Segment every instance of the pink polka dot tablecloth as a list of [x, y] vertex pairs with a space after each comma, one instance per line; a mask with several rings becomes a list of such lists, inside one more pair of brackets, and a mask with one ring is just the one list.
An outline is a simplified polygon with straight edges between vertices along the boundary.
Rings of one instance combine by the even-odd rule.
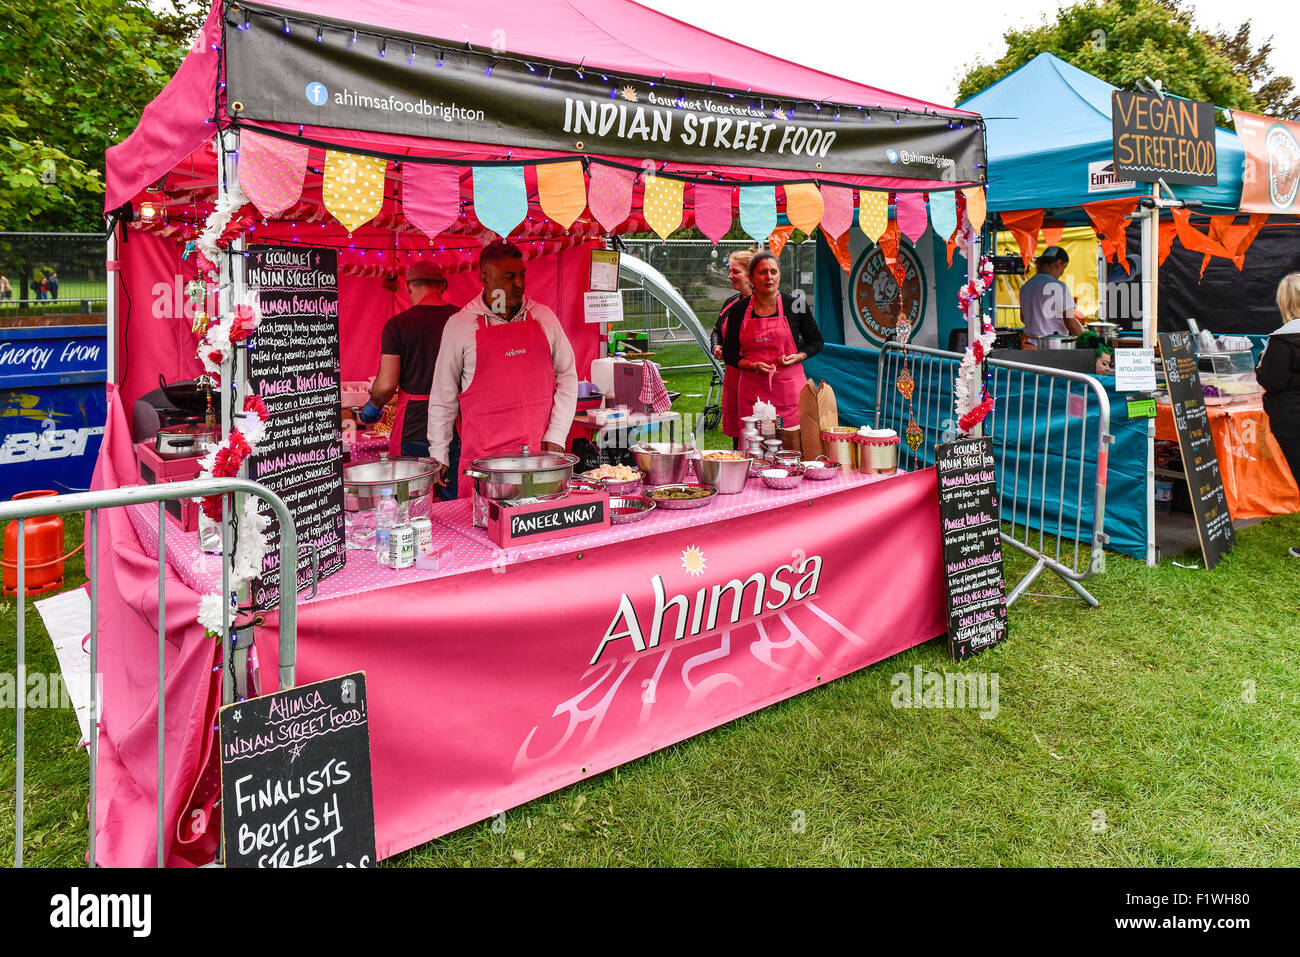
[[[449, 549], [436, 569], [414, 567], [396, 570], [378, 565], [371, 550], [349, 548], [344, 568], [319, 584], [316, 596], [306, 602], [315, 602], [476, 571], [543, 559], [684, 528], [720, 522], [830, 495], [851, 488], [891, 480], [892, 476], [869, 476], [850, 471], [827, 481], [804, 480], [796, 489], [774, 490], [754, 478], [740, 494], [715, 496], [709, 505], [695, 509], [673, 510], [657, 509], [643, 520], [568, 537], [502, 549], [491, 542], [486, 530], [472, 526], [471, 503], [468, 499], [434, 503], [427, 511], [432, 523], [435, 551]], [[166, 516], [166, 560], [183, 582], [202, 594], [220, 592], [221, 566], [218, 556], [205, 554], [199, 549], [197, 532], [185, 532], [171, 516]], [[158, 551], [157, 510], [153, 505], [127, 506], [129, 517], [147, 553], [156, 558]]]

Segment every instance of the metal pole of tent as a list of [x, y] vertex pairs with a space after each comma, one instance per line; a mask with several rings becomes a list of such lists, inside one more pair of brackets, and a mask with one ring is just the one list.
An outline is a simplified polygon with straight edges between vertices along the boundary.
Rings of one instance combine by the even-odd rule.
[[[1152, 184], [1152, 207], [1144, 209], [1141, 224], [1142, 292], [1142, 344], [1144, 349], [1151, 349], [1155, 340], [1157, 324], [1159, 197], [1159, 184]], [[1155, 525], [1156, 519], [1154, 494], [1155, 490], [1155, 419], [1147, 419], [1146, 503], [1147, 530], [1146, 563], [1149, 568], [1157, 564]]]
[[106, 241], [106, 336], [106, 379], [108, 383], [117, 384], [117, 292], [117, 263], [118, 249], [117, 222], [115, 218]]

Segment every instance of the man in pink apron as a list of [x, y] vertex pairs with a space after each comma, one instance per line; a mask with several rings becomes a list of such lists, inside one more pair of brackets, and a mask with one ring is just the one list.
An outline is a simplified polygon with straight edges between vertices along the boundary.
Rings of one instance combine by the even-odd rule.
[[[382, 332], [380, 368], [372, 385], [369, 402], [358, 412], [362, 422], [369, 424], [379, 420], [384, 405], [397, 393], [397, 412], [390, 437], [389, 452], [391, 456], [424, 456], [428, 455], [427, 416], [429, 392], [443, 331], [457, 307], [443, 301], [447, 282], [441, 267], [432, 262], [417, 260], [407, 267], [406, 282], [412, 306], [389, 319]], [[448, 451], [454, 465], [457, 459], [458, 447]]]
[[[476, 458], [518, 453], [524, 445], [534, 452], [561, 451], [573, 421], [577, 398], [576, 364], [573, 350], [554, 312], [525, 295], [525, 267], [520, 249], [500, 239], [483, 249], [479, 264], [483, 293], [448, 320], [433, 377], [428, 418], [429, 455], [440, 464], [448, 465], [448, 449], [457, 419], [461, 446], [460, 462], [468, 468]], [[470, 496], [473, 482], [466, 475], [446, 475], [447, 486], [457, 486], [461, 497]]]

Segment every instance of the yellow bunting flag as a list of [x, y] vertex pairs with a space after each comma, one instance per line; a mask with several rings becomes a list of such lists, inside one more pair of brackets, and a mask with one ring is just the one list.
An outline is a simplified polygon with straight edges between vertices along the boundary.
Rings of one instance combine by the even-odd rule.
[[567, 230], [586, 209], [587, 201], [587, 186], [581, 163], [575, 161], [555, 164], [540, 164], [536, 167], [539, 203], [543, 212], [563, 228]]
[[381, 211], [385, 194], [385, 174], [387, 163], [385, 159], [327, 150], [322, 189], [322, 196], [325, 207], [350, 233], [371, 220]]
[[785, 185], [786, 213], [789, 223], [806, 234], [811, 234], [821, 221], [824, 211], [824, 202], [821, 192], [814, 183]]
[[859, 224], [862, 231], [873, 243], [877, 243], [888, 227], [889, 193], [863, 190], [859, 192]]
[[645, 181], [642, 202], [643, 215], [647, 223], [664, 240], [681, 226], [683, 213], [684, 181], [662, 177], [657, 175], [647, 175]]
[[966, 216], [973, 229], [979, 230], [985, 221], [987, 210], [983, 186], [972, 186], [962, 190], [966, 200]]

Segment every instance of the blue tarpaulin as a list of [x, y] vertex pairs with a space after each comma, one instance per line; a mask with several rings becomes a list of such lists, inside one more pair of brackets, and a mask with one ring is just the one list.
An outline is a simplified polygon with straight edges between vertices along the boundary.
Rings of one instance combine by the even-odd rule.
[[[1018, 374], [999, 377], [996, 397], [1000, 403], [989, 424], [988, 433], [994, 437], [1003, 519], [1056, 535], [1058, 510], [1064, 516], [1062, 533], [1089, 539], [1095, 505], [1097, 404], [1089, 400], [1084, 406], [1085, 418], [1072, 417], [1061, 380], [1047, 376], [1022, 378]], [[1137, 558], [1146, 557], [1146, 419], [1129, 420], [1125, 395], [1115, 392], [1113, 376], [1097, 376], [1109, 399], [1114, 442], [1109, 448], [1104, 531], [1110, 536], [1109, 549]], [[861, 425], [874, 423], [880, 354], [876, 351], [828, 344], [804, 364], [808, 377], [826, 381], [834, 389], [841, 425]], [[929, 431], [922, 449], [924, 464], [933, 464], [933, 446], [943, 440], [936, 424], [917, 414]], [[1048, 434], [1069, 439], [1069, 466], [1065, 468], [1061, 449], [1043, 441]], [[1076, 451], [1085, 434], [1090, 438], [1081, 481]], [[942, 409], [951, 408], [951, 380], [945, 380], [940, 391]], [[1006, 422], [1019, 422], [1019, 447], [1014, 432], [1008, 433]], [[882, 425], [895, 428], [898, 423], [882, 421]]]
[[[989, 177], [987, 196], [989, 210], [1060, 209], [1103, 200], [1149, 194], [1149, 183], [1118, 190], [1100, 190], [1090, 176], [1113, 163], [1111, 96], [1116, 87], [1069, 64], [1050, 53], [1041, 53], [1022, 67], [958, 105], [962, 109], [980, 113], [986, 121]], [[1232, 211], [1238, 208], [1241, 192], [1244, 151], [1236, 134], [1220, 127], [1215, 131], [1219, 183], [1213, 187], [1174, 186], [1177, 197]]]

